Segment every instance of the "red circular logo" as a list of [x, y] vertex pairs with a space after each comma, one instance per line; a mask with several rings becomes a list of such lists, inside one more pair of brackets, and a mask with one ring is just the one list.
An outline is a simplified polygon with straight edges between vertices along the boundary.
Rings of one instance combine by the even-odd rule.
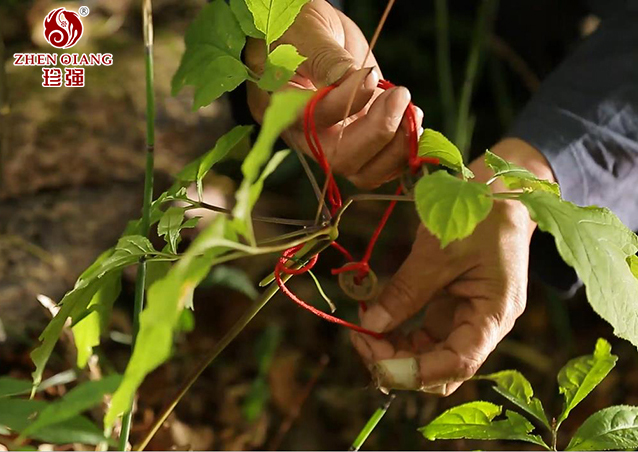
[[66, 10], [63, 6], [50, 12], [44, 19], [44, 37], [48, 43], [57, 48], [66, 49], [73, 47], [79, 40], [82, 36], [83, 32], [83, 25], [79, 15], [75, 12]]

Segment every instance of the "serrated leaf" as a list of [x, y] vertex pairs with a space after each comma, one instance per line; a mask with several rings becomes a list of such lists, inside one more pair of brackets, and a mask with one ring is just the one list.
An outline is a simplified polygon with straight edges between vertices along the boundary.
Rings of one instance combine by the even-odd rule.
[[93, 353], [93, 348], [99, 345], [101, 336], [106, 332], [111, 315], [112, 308], [115, 301], [119, 295], [121, 290], [121, 271], [113, 271], [101, 279], [99, 288], [92, 298], [87, 307], [89, 313], [71, 327], [77, 351], [77, 364], [79, 368], [84, 368]]
[[476, 377], [477, 379], [494, 381], [497, 385], [493, 389], [497, 392], [528, 413], [533, 416], [549, 429], [551, 428], [540, 400], [534, 397], [534, 392], [530, 383], [520, 372], [513, 370], [507, 370], [488, 375]]
[[16, 379], [8, 376], [0, 377], [0, 398], [3, 398], [26, 393], [30, 391], [32, 384], [30, 381]]
[[261, 167], [270, 159], [274, 145], [279, 135], [297, 119], [299, 113], [313, 95], [311, 91], [290, 90], [276, 93], [271, 96], [271, 102], [265, 113], [262, 128], [255, 144], [242, 164], [242, 171], [244, 178], [240, 187], [236, 193], [236, 204], [233, 210], [234, 219], [233, 224], [236, 231], [253, 242], [251, 215], [254, 197], [254, 191], [250, 188], [259, 180]]
[[237, 126], [216, 141], [214, 148], [201, 157], [197, 166], [196, 176], [194, 180], [196, 181], [198, 193], [201, 200], [203, 193], [203, 180], [212, 167], [223, 159], [234, 149], [241, 143], [248, 139], [254, 128], [251, 126]]
[[427, 229], [441, 241], [441, 248], [445, 247], [452, 241], [462, 239], [471, 235], [477, 225], [486, 218], [491, 210], [493, 203], [489, 188], [486, 184], [467, 181], [454, 177], [444, 171], [438, 171], [432, 174], [422, 177], [417, 183], [415, 189], [415, 198], [416, 208], [422, 222]]
[[614, 327], [614, 333], [638, 347], [638, 317], [626, 314], [638, 311], [638, 280], [632, 273], [626, 262], [627, 257], [634, 255], [638, 250], [638, 237], [631, 231], [608, 209], [596, 207], [579, 207], [542, 190], [530, 193], [522, 193], [519, 198], [527, 207], [533, 220], [537, 222], [540, 229], [553, 235], [560, 255], [567, 264], [573, 267], [586, 286], [587, 299], [597, 313]]
[[169, 271], [166, 276], [153, 284], [148, 291], [146, 306], [140, 317], [140, 328], [133, 354], [127, 366], [122, 383], [113, 396], [110, 408], [105, 417], [105, 426], [112, 426], [117, 417], [128, 409], [137, 389], [147, 375], [170, 357], [174, 333], [178, 325], [184, 305], [190, 299], [195, 288], [208, 273], [216, 258], [228, 249], [225, 245], [228, 241], [224, 237], [226, 222], [225, 217], [219, 216], [193, 241], [182, 257]]
[[609, 343], [603, 339], [598, 339], [593, 355], [586, 355], [570, 360], [559, 372], [557, 378], [560, 393], [564, 395], [565, 401], [564, 409], [558, 420], [559, 424], [567, 418], [572, 409], [586, 397], [609, 373], [617, 361], [617, 357], [611, 353], [611, 347]]
[[425, 438], [431, 441], [442, 439], [505, 440], [517, 440], [529, 442], [547, 447], [539, 436], [530, 434], [534, 429], [532, 424], [519, 414], [511, 411], [506, 411], [506, 419], [494, 421], [495, 417], [501, 414], [502, 407], [488, 402], [476, 401], [449, 409], [426, 426], [419, 429]]
[[284, 33], [293, 23], [302, 8], [309, 0], [246, 0], [246, 3], [254, 18], [254, 24], [257, 29], [264, 33], [266, 40], [268, 46], [281, 37]]
[[560, 189], [558, 184], [538, 178], [535, 174], [526, 169], [509, 162], [494, 154], [486, 150], [485, 162], [488, 167], [494, 171], [494, 176], [502, 179], [506, 186], [510, 189], [521, 189], [525, 191], [543, 190], [558, 196], [560, 196]]
[[172, 253], [177, 253], [177, 247], [181, 239], [180, 232], [185, 213], [185, 208], [183, 207], [172, 206], [167, 209], [162, 216], [158, 224], [158, 234], [161, 238], [163, 235]]
[[[95, 445], [106, 440], [101, 429], [83, 416], [76, 416], [61, 422], [43, 428], [28, 437], [41, 441], [56, 444], [63, 444], [78, 443]], [[0, 404], [0, 426], [6, 427], [14, 432], [20, 432], [27, 428], [31, 419], [51, 405], [44, 401], [24, 399], [1, 399]]]
[[114, 392], [123, 378], [119, 375], [112, 375], [96, 381], [89, 381], [82, 384], [71, 390], [61, 398], [43, 408], [35, 420], [20, 432], [22, 437], [31, 437], [43, 428], [69, 420], [75, 417], [81, 413], [103, 402], [103, 397]]
[[473, 178], [474, 174], [464, 164], [462, 154], [458, 148], [441, 133], [432, 129], [425, 129], [419, 140], [419, 157], [426, 157], [437, 158], [441, 165], [453, 170], [462, 174], [465, 179]]
[[234, 267], [220, 265], [215, 267], [205, 280], [206, 285], [227, 287], [238, 292], [242, 293], [252, 300], [256, 299], [259, 293], [254, 287], [253, 283], [244, 271]]
[[186, 48], [179, 67], [172, 81], [172, 90], [174, 96], [186, 85], [191, 85], [195, 87], [194, 104], [194, 109], [207, 105], [226, 92], [232, 91], [249, 77], [247, 71], [241, 60], [241, 53], [245, 45], [246, 37], [230, 7], [224, 0], [216, 0], [205, 6], [187, 30], [185, 38]]
[[73, 290], [67, 293], [59, 303], [61, 307], [58, 313], [49, 323], [39, 338], [41, 345], [32, 351], [30, 355], [36, 369], [32, 374], [34, 382], [34, 388], [40, 384], [45, 366], [62, 331], [69, 316], [75, 324], [87, 314], [87, 306], [101, 286], [100, 280], [108, 274], [138, 262], [141, 257], [155, 252], [150, 242], [142, 236], [129, 235], [120, 239], [115, 249], [108, 250], [100, 255], [93, 264], [86, 269], [78, 279]]
[[230, 0], [230, 6], [243, 31], [247, 36], [258, 39], [264, 39], [265, 35], [254, 26], [254, 19], [244, 0]]
[[277, 91], [287, 83], [292, 77], [297, 69], [306, 59], [305, 57], [300, 55], [295, 47], [288, 44], [284, 44], [277, 47], [268, 55], [263, 72], [258, 82], [259, 88], [265, 91]]
[[634, 450], [638, 448], [638, 407], [621, 405], [605, 408], [593, 414], [581, 425], [572, 438], [566, 450], [588, 451], [593, 450]]

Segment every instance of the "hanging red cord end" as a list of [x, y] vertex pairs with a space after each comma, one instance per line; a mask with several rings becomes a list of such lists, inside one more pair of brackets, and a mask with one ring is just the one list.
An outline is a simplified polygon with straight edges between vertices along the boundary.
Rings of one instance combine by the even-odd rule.
[[279, 259], [275, 267], [274, 274], [276, 283], [285, 295], [301, 307], [309, 311], [319, 317], [325, 320], [345, 327], [357, 332], [368, 335], [377, 339], [381, 339], [385, 336], [381, 333], [377, 333], [338, 318], [319, 310], [303, 301], [287, 288], [281, 277], [281, 273], [293, 275], [298, 275], [309, 271], [316, 263], [319, 255], [315, 255], [309, 262], [299, 269], [291, 269], [285, 265], [303, 245], [299, 245], [285, 251]]

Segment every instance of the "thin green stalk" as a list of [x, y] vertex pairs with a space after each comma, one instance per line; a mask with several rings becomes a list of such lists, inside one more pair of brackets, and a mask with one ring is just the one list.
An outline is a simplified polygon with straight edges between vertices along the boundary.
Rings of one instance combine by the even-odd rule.
[[498, 5], [498, 0], [482, 0], [475, 23], [470, 51], [468, 56], [463, 86], [459, 102], [455, 134], [455, 143], [464, 154], [465, 158], [469, 152], [469, 147], [471, 140], [471, 134], [467, 132], [470, 124], [470, 108], [474, 88], [481, 61], [481, 57], [487, 37], [490, 33], [493, 21]]
[[[224, 336], [202, 360], [186, 379], [176, 394], [165, 407], [157, 418], [152, 426], [146, 433], [143, 439], [135, 448], [136, 451], [141, 451], [145, 449], [150, 441], [186, 393], [203, 372], [225, 349], [243, 330], [279, 290], [279, 286], [273, 283], [268, 288], [256, 302], [242, 316], [231, 328]], [[307, 255], [309, 260], [312, 255], [318, 254], [330, 245], [331, 241], [328, 239], [314, 244], [309, 251]], [[281, 281], [286, 282], [294, 275], [284, 274]], [[293, 266], [295, 268], [301, 268], [307, 261], [307, 259]]]
[[452, 136], [454, 126], [455, 104], [451, 64], [451, 60], [449, 38], [449, 18], [447, 0], [435, 0], [435, 7], [436, 29], [436, 39], [437, 49], [436, 58], [440, 96], [443, 113], [444, 127], [444, 133], [448, 136]]
[[386, 402], [380, 407], [375, 411], [361, 431], [354, 441], [349, 450], [352, 451], [359, 451], [372, 432], [374, 430], [386, 413], [396, 396], [395, 394], [390, 394]]
[[[150, 226], [150, 214], [153, 192], [154, 157], [155, 135], [155, 109], [154, 86], [153, 38], [152, 0], [143, 0], [143, 22], [145, 53], [146, 81], [146, 159], [141, 228], [140, 234], [148, 237]], [[145, 285], [147, 265], [145, 259], [141, 259], [138, 267], [136, 280], [134, 304], [132, 350], [134, 349], [138, 331], [140, 315], [144, 307]], [[132, 424], [133, 407], [132, 403], [123, 419], [118, 450], [127, 450]]]

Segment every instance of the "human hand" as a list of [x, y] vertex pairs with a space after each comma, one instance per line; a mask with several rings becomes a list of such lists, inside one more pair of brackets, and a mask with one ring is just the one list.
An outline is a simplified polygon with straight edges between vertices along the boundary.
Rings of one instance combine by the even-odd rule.
[[[378, 302], [361, 315], [362, 327], [387, 334], [381, 341], [358, 333], [351, 334], [356, 349], [370, 368], [379, 387], [390, 389], [409, 389], [447, 396], [473, 376], [496, 346], [511, 329], [525, 308], [527, 292], [529, 248], [532, 233], [535, 227], [523, 205], [517, 201], [496, 200], [492, 211], [469, 238], [452, 243], [442, 250], [439, 241], [421, 226], [411, 253], [379, 298]], [[539, 152], [520, 140], [508, 138], [493, 148], [493, 152], [528, 169], [544, 179], [555, 180], [548, 164]], [[470, 165], [478, 181], [487, 181], [492, 175], [481, 158]], [[407, 333], [398, 327], [426, 307], [423, 319], [413, 318], [416, 328]], [[496, 185], [495, 191], [505, 191], [503, 186]]]
[[[276, 44], [293, 44], [307, 59], [299, 68], [296, 74], [284, 89], [314, 89], [338, 83], [338, 87], [332, 91], [318, 104], [315, 118], [321, 143], [333, 170], [343, 175], [360, 188], [374, 188], [395, 177], [400, 170], [405, 167], [408, 159], [408, 140], [402, 123], [404, 114], [411, 100], [409, 90], [400, 86], [384, 92], [376, 87], [382, 74], [372, 54], [364, 63], [368, 49], [368, 42], [356, 24], [324, 0], [314, 0], [303, 7], [295, 22]], [[245, 50], [246, 64], [257, 73], [262, 73], [266, 57], [266, 50], [263, 41], [250, 39]], [[253, 83], [248, 84], [248, 104], [255, 119], [260, 123], [271, 95], [261, 90]], [[290, 146], [311, 155], [305, 140], [302, 122], [297, 122], [282, 136]], [[357, 93], [344, 125], [343, 120], [353, 92]], [[423, 112], [417, 108], [417, 126], [421, 127]]]

